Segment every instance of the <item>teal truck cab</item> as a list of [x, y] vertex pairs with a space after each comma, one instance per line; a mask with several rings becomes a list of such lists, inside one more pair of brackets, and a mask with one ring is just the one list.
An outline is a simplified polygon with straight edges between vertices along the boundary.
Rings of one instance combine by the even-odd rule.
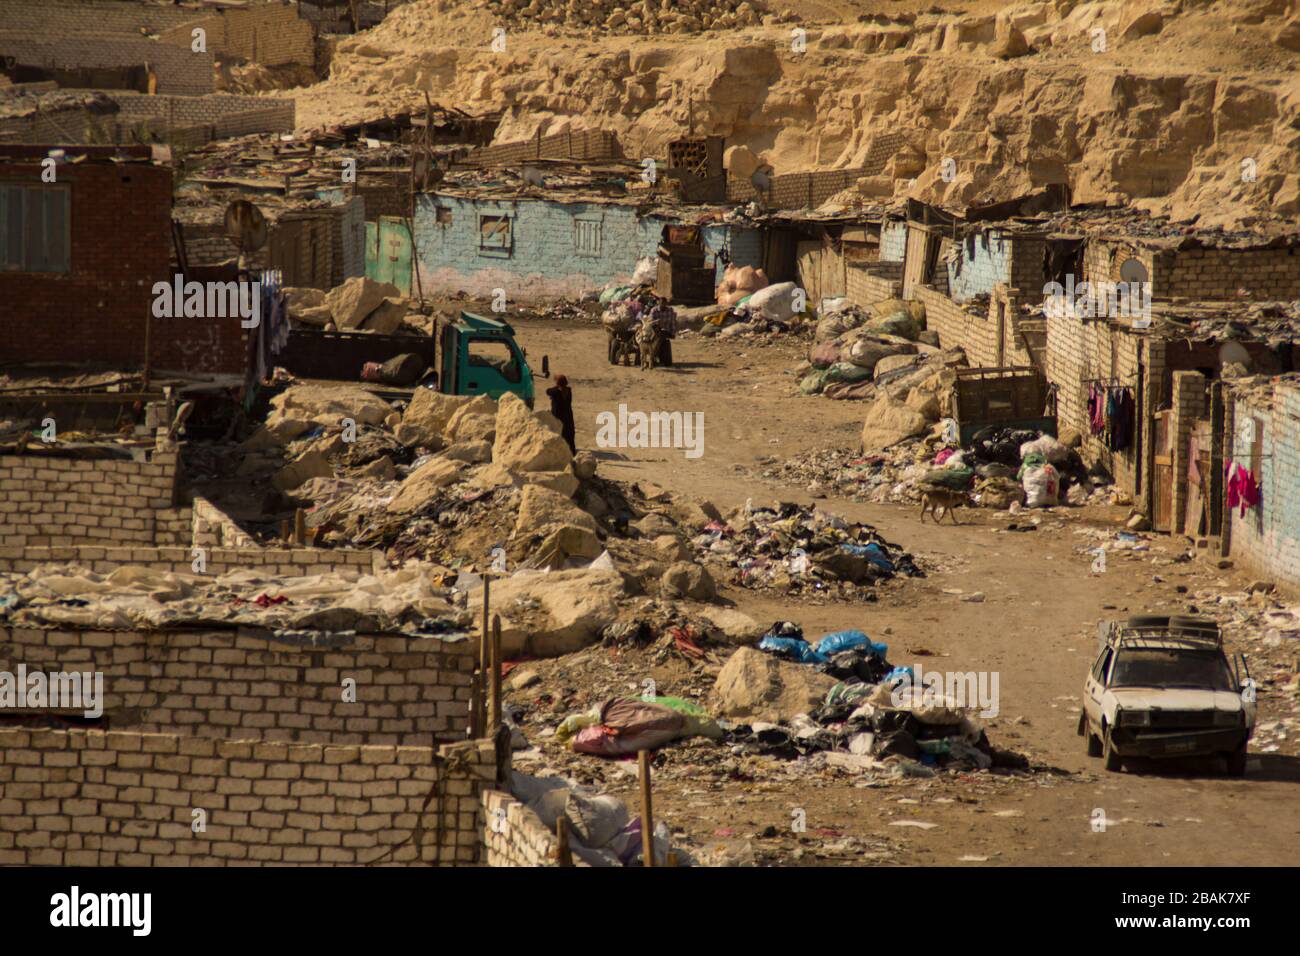
[[[534, 375], [526, 360], [526, 354], [515, 341], [513, 329], [508, 323], [461, 310], [458, 318], [441, 320], [437, 331], [439, 352], [438, 369], [438, 390], [444, 394], [465, 395], [486, 395], [497, 400], [506, 392], [516, 394], [532, 408], [535, 396]], [[543, 376], [547, 363], [543, 358]]]

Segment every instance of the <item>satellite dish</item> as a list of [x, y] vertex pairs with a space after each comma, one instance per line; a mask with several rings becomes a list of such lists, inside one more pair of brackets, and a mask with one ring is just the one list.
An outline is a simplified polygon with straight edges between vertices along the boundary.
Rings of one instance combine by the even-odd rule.
[[263, 247], [268, 240], [268, 230], [265, 217], [257, 207], [246, 200], [235, 200], [228, 205], [224, 217], [226, 235], [240, 252], [240, 269], [244, 268], [244, 261], [245, 256]]
[[1120, 280], [1126, 283], [1144, 285], [1148, 282], [1149, 276], [1147, 269], [1141, 261], [1135, 258], [1129, 258], [1122, 263], [1120, 269]]

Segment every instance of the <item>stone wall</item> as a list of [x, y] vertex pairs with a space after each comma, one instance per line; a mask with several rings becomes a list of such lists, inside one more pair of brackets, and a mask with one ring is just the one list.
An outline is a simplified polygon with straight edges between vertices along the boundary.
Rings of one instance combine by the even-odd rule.
[[362, 746], [210, 739], [183, 735], [91, 730], [32, 730], [0, 726], [0, 865], [112, 866], [320, 864], [327, 865], [474, 864], [480, 857], [482, 837], [482, 794], [495, 780], [495, 751], [490, 741], [472, 741], [443, 746]]
[[47, 455], [0, 455], [0, 545], [6, 548], [49, 547], [118, 543], [152, 544], [156, 537], [159, 512], [172, 507], [177, 482], [178, 450], [174, 447], [153, 450], [145, 460], [85, 459]]
[[[110, 728], [126, 727], [142, 732], [299, 742], [412, 745], [463, 740], [468, 724], [471, 676], [476, 649], [470, 640], [398, 635], [319, 634], [310, 638], [277, 635], [252, 628], [154, 631], [0, 627], [0, 670], [15, 674], [19, 665], [44, 672], [94, 672], [104, 675], [103, 719]], [[345, 700], [344, 680], [351, 680], [352, 701]]]

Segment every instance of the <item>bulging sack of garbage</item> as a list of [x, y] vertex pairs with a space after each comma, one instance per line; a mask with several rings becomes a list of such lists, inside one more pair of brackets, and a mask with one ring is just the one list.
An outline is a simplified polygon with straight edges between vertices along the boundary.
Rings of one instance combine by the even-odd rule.
[[803, 310], [795, 305], [807, 305], [802, 302], [796, 303], [796, 298], [802, 298], [802, 292], [797, 296], [798, 288], [794, 282], [784, 282], [768, 286], [753, 293], [747, 303], [751, 311], [760, 313], [763, 317], [778, 321], [789, 320]]
[[845, 630], [825, 635], [816, 646], [816, 652], [823, 657], [827, 657], [843, 651], [859, 649], [868, 654], [884, 659], [888, 649], [887, 645], [873, 643], [866, 634], [858, 630]]
[[816, 369], [805, 376], [800, 382], [799, 388], [802, 394], [818, 394], [834, 380], [828, 378], [831, 369]]
[[825, 384], [863, 381], [871, 378], [873, 370], [842, 361], [833, 364], [825, 370]]
[[683, 715], [667, 707], [634, 699], [613, 699], [602, 705], [599, 725], [583, 728], [573, 739], [572, 747], [574, 751], [606, 756], [616, 756], [643, 750], [653, 750], [682, 736], [686, 725]]
[[841, 355], [841, 349], [839, 343], [832, 341], [825, 341], [814, 345], [810, 350], [809, 361], [815, 369], [826, 369], [840, 361]]
[[1070, 449], [1050, 435], [1043, 435], [1037, 439], [1021, 444], [1019, 451], [1022, 459], [1031, 454], [1040, 454], [1048, 463], [1057, 464], [1064, 461], [1069, 457]]
[[632, 276], [632, 286], [655, 284], [657, 276], [657, 257], [647, 256], [638, 260]]
[[1025, 494], [1025, 507], [1053, 507], [1059, 503], [1059, 476], [1055, 468], [1049, 464], [1046, 464], [1026, 470], [1022, 483]]

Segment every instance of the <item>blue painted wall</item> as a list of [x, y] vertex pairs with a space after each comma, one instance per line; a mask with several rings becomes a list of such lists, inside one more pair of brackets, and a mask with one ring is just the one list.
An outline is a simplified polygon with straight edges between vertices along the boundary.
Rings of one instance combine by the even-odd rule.
[[[603, 288], [608, 282], [629, 278], [638, 258], [655, 255], [663, 223], [657, 218], [640, 218], [634, 206], [587, 203], [564, 203], [533, 199], [499, 201], [434, 194], [416, 196], [414, 220], [416, 255], [424, 287], [490, 296], [495, 288], [504, 288], [509, 299], [533, 299], [579, 295]], [[512, 240], [510, 252], [480, 249], [479, 217], [483, 215], [511, 216]], [[580, 254], [577, 249], [577, 221], [599, 222], [600, 241], [598, 254]], [[437, 207], [448, 209], [450, 222], [438, 223]]]
[[[729, 254], [734, 265], [758, 268], [763, 265], [763, 243], [762, 234], [759, 229], [727, 224], [706, 225], [702, 230], [703, 240], [707, 256], [713, 255], [726, 246], [730, 237]], [[725, 266], [719, 263], [716, 269], [716, 281], [721, 281]]]
[[1011, 270], [1011, 241], [995, 233], [986, 232], [966, 238], [961, 242], [959, 258], [947, 264], [950, 297], [957, 302], [965, 302], [977, 295], [991, 293], [995, 284], [999, 282], [1008, 282]]

